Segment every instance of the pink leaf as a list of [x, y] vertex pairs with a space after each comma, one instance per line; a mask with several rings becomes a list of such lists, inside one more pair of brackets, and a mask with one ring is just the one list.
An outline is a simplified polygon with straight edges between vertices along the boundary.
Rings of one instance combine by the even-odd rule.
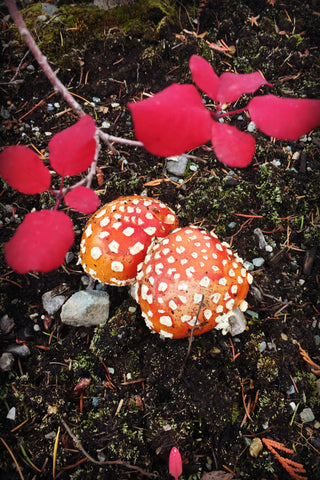
[[27, 214], [14, 235], [5, 246], [5, 255], [6, 261], [10, 267], [18, 273], [24, 274], [30, 271], [34, 271], [47, 272], [60, 266], [63, 262], [66, 254], [73, 243], [74, 239], [73, 225], [71, 220], [67, 215], [60, 211], [43, 210]]
[[300, 99], [282, 98], [271, 95], [266, 95], [253, 98], [248, 105], [248, 109], [251, 117], [256, 126], [264, 133], [269, 136], [284, 140], [294, 140], [298, 139], [303, 135], [320, 125], [320, 100], [312, 99]]
[[178, 155], [205, 143], [210, 139], [211, 125], [212, 122], [210, 113], [204, 106], [197, 90], [193, 85], [185, 85], [173, 84], [154, 96], [136, 103], [129, 103], [128, 106], [132, 114], [136, 138], [143, 143], [145, 148], [153, 154], [161, 156], [167, 156]]
[[212, 144], [216, 155], [219, 161], [231, 167], [243, 168], [249, 165], [253, 157], [255, 149], [255, 139], [249, 134], [239, 131], [236, 127], [225, 124], [221, 124], [215, 121], [212, 127]]
[[181, 456], [179, 450], [175, 447], [173, 447], [170, 452], [169, 459], [169, 473], [177, 480], [182, 473], [182, 461]]
[[214, 71], [213, 67], [203, 58], [197, 55], [192, 55], [189, 61], [189, 67], [194, 81], [199, 88], [211, 98], [216, 101], [218, 100], [217, 96], [219, 84], [219, 78]]
[[94, 159], [97, 143], [94, 137], [96, 129], [94, 121], [89, 115], [85, 115], [76, 123], [72, 126], [56, 134], [49, 143], [50, 161], [54, 170], [62, 176], [69, 176], [76, 175], [86, 170], [91, 164]]
[[35, 194], [43, 192], [49, 189], [51, 180], [50, 172], [39, 157], [31, 150], [24, 146], [9, 146], [0, 153], [0, 174], [3, 179], [8, 182], [11, 187], [25, 194]]
[[217, 99], [220, 103], [231, 103], [237, 100], [242, 94], [247, 93], [252, 93], [254, 92], [263, 85], [267, 85], [271, 87], [274, 86], [267, 82], [261, 74], [257, 72], [246, 74], [237, 74], [229, 72], [225, 72], [220, 76], [219, 81], [219, 86], [218, 90]]
[[75, 209], [85, 214], [89, 214], [96, 211], [100, 204], [100, 200], [98, 196], [92, 189], [83, 186], [79, 186], [69, 191], [65, 196], [64, 200], [67, 206]]

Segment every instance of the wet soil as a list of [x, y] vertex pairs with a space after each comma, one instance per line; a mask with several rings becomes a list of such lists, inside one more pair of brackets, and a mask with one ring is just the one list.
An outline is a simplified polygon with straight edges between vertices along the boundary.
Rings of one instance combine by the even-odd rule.
[[[181, 369], [188, 350], [189, 340], [165, 341], [147, 329], [137, 306], [124, 288], [107, 287], [111, 300], [111, 318], [103, 328], [73, 328], [61, 325], [59, 312], [48, 318], [42, 306], [42, 294], [64, 284], [68, 295], [82, 288], [83, 270], [76, 264], [81, 233], [88, 217], [66, 209], [75, 223], [74, 259], [54, 272], [17, 275], [4, 262], [3, 247], [28, 211], [53, 206], [48, 194], [33, 196], [20, 195], [2, 182], [0, 202], [1, 270], [0, 315], [12, 318], [12, 328], [0, 333], [2, 352], [10, 345], [25, 343], [32, 353], [24, 358], [16, 357], [11, 371], [1, 373], [0, 412], [0, 478], [42, 479], [53, 476], [63, 479], [139, 479], [149, 475], [168, 480], [168, 455], [173, 445], [178, 447], [183, 457], [183, 479], [197, 479], [214, 470], [234, 473], [234, 479], [293, 479], [265, 446], [256, 458], [250, 452], [250, 444], [254, 438], [272, 438], [294, 452], [280, 454], [304, 465], [308, 480], [317, 480], [320, 469], [320, 433], [319, 368], [309, 365], [299, 351], [299, 343], [313, 361], [320, 364], [320, 292], [319, 129], [295, 142], [275, 141], [255, 131], [257, 146], [254, 160], [247, 169], [232, 171], [217, 161], [209, 145], [191, 152], [196, 158], [191, 161], [182, 185], [167, 178], [164, 160], [140, 149], [121, 145], [114, 154], [103, 144], [99, 158], [100, 180], [93, 183], [103, 203], [127, 194], [147, 194], [167, 202], [177, 213], [183, 226], [192, 223], [212, 229], [247, 261], [262, 257], [265, 263], [252, 271], [255, 280], [248, 297], [247, 330], [237, 337], [224, 336], [214, 330], [193, 340], [189, 358]], [[191, 83], [187, 59], [196, 52], [211, 62], [218, 74], [228, 70], [246, 73], [259, 69], [274, 86], [272, 93], [283, 96], [319, 98], [320, 44], [320, 3], [316, 1], [208, 1], [202, 2], [138, 2], [129, 8], [105, 13], [83, 3], [74, 6], [60, 1], [60, 15], [39, 21], [41, 4], [27, 4], [22, 13], [40, 46], [63, 81], [100, 126], [108, 121], [107, 133], [134, 139], [132, 122], [126, 103], [157, 92], [174, 82]], [[54, 90], [27, 51], [3, 7], [2, 20], [1, 146], [27, 144], [45, 154], [50, 136], [75, 122], [76, 117]], [[261, 251], [254, 230], [260, 227], [272, 252]], [[227, 53], [212, 48], [205, 41], [217, 44], [222, 39], [231, 49]], [[300, 415], [305, 408], [311, 408], [315, 419], [303, 423]], [[75, 388], [83, 378], [92, 380], [82, 396]], [[241, 129], [246, 130], [249, 120], [245, 117], [233, 121]], [[15, 421], [6, 419], [9, 408], [16, 407]], [[17, 72], [15, 84], [7, 84]], [[81, 446], [72, 438], [71, 432], [79, 439]], [[53, 448], [59, 434], [56, 455]], [[239, 101], [246, 105], [249, 95]], [[58, 185], [58, 175], [52, 181]]]

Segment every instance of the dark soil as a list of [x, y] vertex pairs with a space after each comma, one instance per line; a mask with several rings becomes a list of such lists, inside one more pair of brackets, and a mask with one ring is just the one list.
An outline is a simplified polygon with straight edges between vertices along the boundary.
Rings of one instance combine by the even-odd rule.
[[[80, 236], [87, 217], [70, 210], [75, 226], [74, 261], [48, 274], [17, 275], [4, 264], [3, 247], [27, 212], [53, 205], [49, 195], [23, 196], [2, 183], [0, 211], [1, 226], [0, 316], [9, 315], [14, 327], [0, 336], [2, 352], [11, 344], [27, 343], [32, 355], [18, 359], [10, 372], [1, 372], [0, 415], [0, 478], [22, 479], [9, 453], [10, 449], [25, 479], [52, 478], [55, 437], [60, 429], [56, 458], [56, 479], [143, 479], [143, 471], [168, 480], [168, 455], [173, 445], [178, 447], [183, 457], [183, 479], [200, 479], [204, 473], [217, 470], [234, 473], [236, 479], [292, 479], [266, 446], [256, 459], [248, 452], [253, 438], [272, 438], [295, 451], [281, 455], [303, 464], [308, 480], [318, 480], [320, 468], [320, 434], [319, 373], [300, 356], [298, 342], [315, 363], [320, 363], [320, 262], [319, 253], [320, 225], [319, 194], [320, 188], [319, 129], [297, 142], [274, 141], [256, 131], [257, 149], [250, 167], [232, 172], [217, 161], [211, 148], [200, 148], [190, 153], [200, 158], [196, 175], [188, 169], [183, 187], [163, 180], [164, 161], [143, 150], [120, 145], [118, 154], [112, 154], [104, 144], [98, 161], [105, 181], [94, 184], [103, 204], [121, 195], [146, 193], [167, 202], [177, 212], [183, 226], [193, 222], [213, 230], [248, 261], [263, 256], [266, 263], [253, 271], [254, 284], [249, 295], [248, 329], [235, 339], [214, 330], [194, 339], [183, 374], [179, 376], [188, 348], [188, 340], [164, 341], [148, 330], [126, 289], [108, 288], [112, 303], [110, 320], [104, 328], [74, 329], [61, 325], [59, 312], [47, 323], [41, 300], [42, 294], [65, 283], [68, 294], [84, 288], [81, 279], [83, 272], [77, 262]], [[218, 74], [230, 69], [242, 73], [260, 70], [274, 86], [272, 93], [283, 96], [320, 98], [320, 1], [302, 1], [248, 1], [215, 0], [204, 2], [139, 2], [127, 9], [104, 13], [82, 3], [76, 7], [60, 1], [60, 16], [39, 22], [41, 4], [31, 3], [22, 12], [37, 42], [72, 93], [79, 95], [82, 106], [100, 125], [106, 120], [111, 124], [106, 133], [134, 139], [132, 123], [125, 103], [146, 93], [155, 93], [174, 82], [191, 82], [187, 59], [196, 52], [211, 62]], [[50, 138], [45, 132], [55, 133], [74, 123], [77, 117], [69, 111], [57, 116], [69, 107], [55, 92], [30, 55], [23, 57], [27, 50], [3, 8], [2, 23], [1, 143], [5, 145], [25, 144], [45, 153]], [[260, 227], [273, 250], [272, 255], [260, 250], [253, 230]], [[210, 48], [206, 42], [226, 41], [233, 53], [224, 54]], [[82, 399], [73, 389], [85, 377], [92, 380]], [[316, 418], [308, 423], [301, 422], [300, 413], [308, 406]], [[61, 420], [67, 424], [90, 458], [74, 442]], [[100, 461], [119, 461], [141, 468], [134, 471], [127, 465], [93, 463]], [[16, 421], [6, 419], [7, 411], [16, 407]], [[236, 120], [238, 127], [245, 130], [249, 119]], [[14, 85], [8, 83], [22, 60]], [[145, 183], [158, 179], [156, 187], [144, 187]], [[184, 31], [206, 33], [203, 39]], [[114, 373], [108, 378], [103, 363]], [[46, 107], [59, 102], [51, 113]], [[258, 94], [272, 90], [263, 88]]]

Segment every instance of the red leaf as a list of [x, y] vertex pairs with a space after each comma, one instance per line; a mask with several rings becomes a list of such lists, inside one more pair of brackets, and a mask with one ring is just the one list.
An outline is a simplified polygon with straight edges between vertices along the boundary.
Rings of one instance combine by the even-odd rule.
[[255, 149], [255, 139], [249, 134], [240, 131], [235, 127], [225, 124], [221, 124], [215, 121], [212, 127], [212, 144], [216, 155], [219, 161], [231, 167], [243, 168], [249, 165], [253, 157]]
[[100, 200], [98, 196], [92, 189], [83, 186], [79, 186], [69, 191], [65, 196], [64, 200], [67, 206], [75, 209], [85, 214], [89, 214], [95, 212], [100, 205]]
[[219, 81], [219, 85], [217, 99], [221, 103], [230, 103], [236, 101], [242, 94], [247, 93], [252, 93], [254, 92], [263, 85], [267, 85], [271, 87], [274, 86], [267, 82], [261, 74], [257, 72], [246, 74], [237, 74], [229, 72], [225, 72], [220, 76]]
[[34, 271], [47, 272], [60, 266], [63, 262], [66, 254], [73, 243], [74, 239], [73, 225], [71, 220], [67, 215], [60, 211], [43, 210], [27, 214], [14, 235], [5, 246], [5, 255], [6, 261], [10, 267], [18, 273], [24, 274], [30, 271]]
[[69, 176], [76, 175], [86, 170], [91, 164], [94, 159], [97, 143], [94, 137], [96, 129], [94, 121], [89, 115], [85, 115], [76, 123], [72, 126], [56, 134], [49, 143], [50, 159], [51, 164], [54, 170], [62, 176]]
[[192, 85], [185, 85], [173, 84], [151, 98], [135, 103], [129, 103], [128, 106], [132, 114], [134, 125], [136, 138], [143, 143], [145, 148], [153, 154], [161, 156], [167, 156], [178, 155], [205, 143], [210, 139], [211, 125], [212, 122], [210, 112], [206, 109], [196, 88]]
[[236, 74], [229, 72], [223, 73], [219, 78], [212, 67], [205, 59], [196, 55], [190, 57], [189, 66], [194, 81], [199, 88], [214, 100], [220, 103], [230, 103], [235, 101], [244, 93], [253, 93], [261, 86], [266, 84], [272, 87], [272, 84], [268, 83], [260, 73], [256, 72], [248, 74]]
[[303, 135], [320, 125], [320, 100], [312, 99], [300, 99], [282, 98], [271, 95], [266, 95], [253, 98], [248, 105], [248, 109], [251, 117], [256, 126], [264, 133], [269, 136], [284, 140], [294, 140], [298, 139]]
[[203, 58], [197, 55], [192, 55], [189, 61], [189, 67], [194, 81], [199, 88], [211, 98], [216, 101], [218, 100], [217, 96], [219, 84], [219, 78], [215, 72], [212, 66]]
[[8, 182], [11, 187], [25, 194], [35, 194], [43, 192], [50, 188], [51, 178], [50, 172], [39, 157], [31, 150], [24, 146], [9, 146], [0, 153], [0, 174], [3, 179]]
[[178, 480], [179, 477], [182, 473], [182, 461], [181, 456], [179, 450], [175, 447], [173, 447], [170, 452], [169, 459], [169, 474], [173, 476], [175, 480]]

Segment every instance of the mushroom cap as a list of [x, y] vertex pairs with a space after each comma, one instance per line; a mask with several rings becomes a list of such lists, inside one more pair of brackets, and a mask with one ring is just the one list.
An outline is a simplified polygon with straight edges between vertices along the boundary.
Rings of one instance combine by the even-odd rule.
[[228, 244], [219, 242], [215, 234], [194, 226], [189, 226], [184, 228], [178, 228], [163, 239], [153, 241], [149, 248], [143, 264], [138, 269], [136, 292], [136, 298], [139, 303], [147, 325], [150, 329], [166, 337], [176, 339], [190, 336], [195, 323], [193, 334], [198, 335], [206, 332], [214, 328], [220, 328], [224, 334], [231, 330], [228, 320], [234, 309], [246, 310], [248, 303], [244, 300], [248, 292], [252, 277], [247, 271], [238, 255], [233, 253]]
[[135, 282], [138, 264], [143, 261], [148, 247], [154, 236], [165, 237], [170, 231], [178, 226], [178, 220], [175, 214], [167, 205], [155, 199], [143, 196], [128, 196], [119, 198], [103, 206], [92, 215], [85, 226], [80, 245], [80, 261], [85, 272], [98, 281], [112, 285], [123, 286]]

